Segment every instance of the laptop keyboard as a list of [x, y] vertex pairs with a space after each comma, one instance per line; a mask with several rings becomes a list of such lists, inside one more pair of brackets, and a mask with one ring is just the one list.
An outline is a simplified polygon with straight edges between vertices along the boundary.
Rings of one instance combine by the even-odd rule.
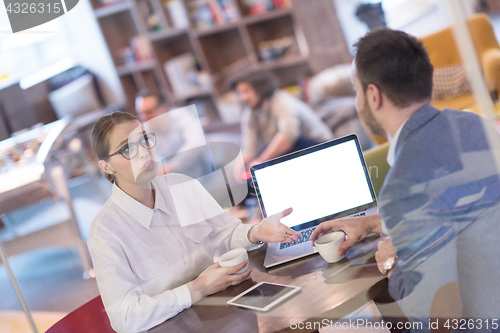
[[302, 235], [296, 240], [292, 242], [286, 243], [280, 243], [279, 251], [289, 247], [303, 243], [309, 241], [309, 239], [312, 233], [316, 228], [316, 226], [305, 230], [303, 230], [301, 231]]
[[[286, 243], [280, 243], [279, 251], [280, 250], [281, 250], [309, 241], [311, 235], [316, 228], [317, 226], [308, 229], [302, 230], [301, 229], [302, 236], [300, 237], [296, 240], [292, 242]], [[365, 216], [365, 212], [363, 212], [356, 214], [349, 217]]]

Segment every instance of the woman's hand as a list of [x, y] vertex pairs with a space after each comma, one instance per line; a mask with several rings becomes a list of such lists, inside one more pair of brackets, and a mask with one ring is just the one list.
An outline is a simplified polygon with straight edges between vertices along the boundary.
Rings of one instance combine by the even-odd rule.
[[249, 237], [251, 242], [256, 243], [259, 241], [266, 242], [291, 242], [295, 240], [303, 234], [294, 230], [281, 223], [280, 220], [286, 216], [290, 215], [294, 209], [289, 208], [281, 212], [268, 217], [251, 230]]
[[328, 233], [341, 230], [347, 235], [347, 239], [338, 247], [338, 255], [342, 256], [351, 246], [367, 237], [369, 233], [382, 232], [381, 222], [381, 218], [379, 214], [367, 216], [351, 217], [334, 220], [321, 223], [314, 231], [311, 235], [310, 239], [314, 247], [316, 240], [321, 236]]
[[249, 268], [244, 272], [237, 274], [236, 273], [247, 265], [248, 261], [246, 260], [235, 266], [222, 268], [217, 262], [207, 268], [194, 280], [187, 284], [191, 295], [191, 304], [195, 303], [204, 297], [226, 289], [227, 287], [238, 284], [245, 280], [250, 274], [253, 269]]

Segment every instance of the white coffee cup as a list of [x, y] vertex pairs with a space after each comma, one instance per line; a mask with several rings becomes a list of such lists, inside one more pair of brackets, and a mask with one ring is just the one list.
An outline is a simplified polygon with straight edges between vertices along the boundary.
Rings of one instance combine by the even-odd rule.
[[[246, 260], [248, 260], [248, 254], [245, 248], [238, 248], [232, 250], [225, 253], [220, 257], [218, 262], [221, 267], [230, 267], [235, 266]], [[237, 272], [237, 273], [241, 273], [247, 270], [249, 266], [249, 262], [244, 268]]]
[[345, 241], [345, 233], [342, 231], [337, 231], [323, 235], [316, 240], [315, 243], [314, 249], [318, 251], [325, 260], [330, 263], [334, 263], [339, 261], [345, 257], [345, 253], [342, 257], [338, 255], [338, 249], [341, 244]]

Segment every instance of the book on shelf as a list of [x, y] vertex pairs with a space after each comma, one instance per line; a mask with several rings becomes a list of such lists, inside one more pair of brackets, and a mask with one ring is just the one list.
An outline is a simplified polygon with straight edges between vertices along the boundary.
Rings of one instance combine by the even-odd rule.
[[159, 17], [155, 11], [150, 1], [139, 1], [141, 2], [137, 2], [137, 6], [144, 20], [147, 24], [147, 30], [150, 31], [158, 31], [162, 29]]
[[139, 35], [131, 39], [131, 45], [133, 49], [135, 56], [136, 61], [140, 62], [152, 59], [152, 50], [150, 45], [145, 35]]
[[138, 35], [130, 39], [130, 46], [124, 47], [117, 50], [117, 58], [119, 65], [134, 66], [142, 62], [147, 62], [153, 60], [152, 50], [148, 41], [144, 35]]
[[208, 5], [216, 23], [220, 24], [225, 22], [225, 18], [221, 7], [220, 6], [219, 2], [216, 0], [208, 0]]
[[188, 16], [182, 0], [168, 0], [164, 2], [164, 6], [168, 13], [172, 27], [178, 29], [188, 28], [190, 23], [189, 22], [189, 18]]
[[186, 53], [173, 58], [164, 64], [164, 70], [173, 90], [176, 95], [181, 96], [198, 91], [199, 87], [197, 84], [197, 78], [198, 72], [196, 68], [196, 63], [194, 57], [191, 53]]
[[239, 15], [237, 6], [234, 0], [197, 0], [190, 3], [190, 11], [194, 21], [196, 28], [201, 29], [209, 28], [215, 25], [233, 22], [239, 19]]
[[291, 0], [243, 0], [243, 4], [247, 9], [250, 16], [258, 15], [263, 14], [272, 10], [282, 8], [291, 8]]
[[232, 0], [217, 0], [218, 3], [222, 11], [225, 21], [226, 22], [233, 22], [239, 19], [239, 14], [238, 9], [236, 3]]
[[291, 8], [292, 4], [291, 5], [291, 0], [272, 0], [273, 4], [276, 8]]

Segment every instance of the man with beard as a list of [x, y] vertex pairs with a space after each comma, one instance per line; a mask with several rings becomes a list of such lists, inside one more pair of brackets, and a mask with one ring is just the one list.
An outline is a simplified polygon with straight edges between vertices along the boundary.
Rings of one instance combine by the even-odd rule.
[[498, 304], [500, 297], [500, 258], [496, 243], [500, 235], [500, 184], [498, 168], [500, 137], [493, 127], [484, 119], [472, 113], [447, 109], [440, 111], [430, 105], [432, 89], [433, 68], [421, 42], [403, 32], [384, 29], [370, 32], [355, 45], [357, 52], [352, 65], [352, 83], [356, 93], [356, 109], [373, 133], [387, 137], [390, 143], [387, 160], [391, 166], [379, 196], [379, 215], [341, 219], [322, 223], [311, 236], [313, 243], [323, 234], [341, 229], [349, 236], [339, 249], [339, 255], [371, 233], [382, 232], [389, 236], [378, 243], [378, 250], [375, 256], [380, 271], [389, 277], [389, 293], [398, 302], [408, 319], [422, 326], [416, 331], [430, 331], [437, 318], [439, 328], [447, 330], [460, 328], [461, 318], [472, 325], [466, 326], [468, 331], [490, 331], [499, 325], [500, 311]]
[[142, 90], [137, 95], [135, 101], [136, 113], [147, 129], [155, 133], [157, 142], [156, 147], [158, 157], [158, 161], [163, 161], [158, 169], [158, 174], [166, 174], [174, 172], [184, 174], [193, 178], [199, 178], [211, 172], [210, 161], [203, 130], [197, 116], [195, 108], [188, 107], [169, 111], [165, 100], [162, 95], [152, 93], [147, 90]]

